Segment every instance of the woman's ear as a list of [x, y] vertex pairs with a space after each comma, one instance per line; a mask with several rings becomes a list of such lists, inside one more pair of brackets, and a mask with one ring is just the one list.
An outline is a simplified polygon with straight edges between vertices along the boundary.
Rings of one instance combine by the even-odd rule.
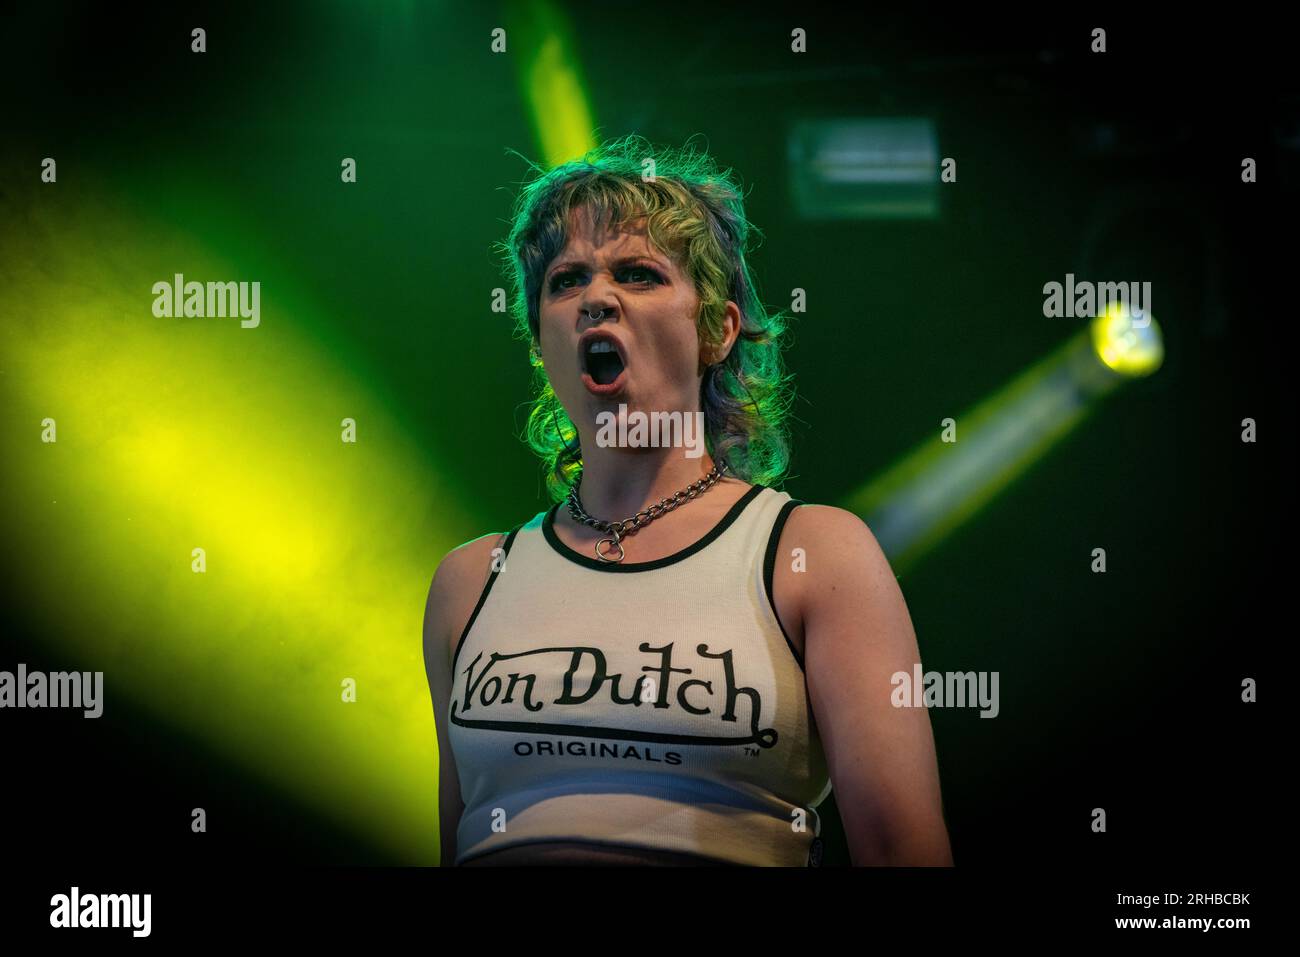
[[713, 362], [723, 361], [730, 353], [739, 335], [741, 323], [740, 310], [736, 303], [732, 301], [728, 301], [725, 306], [723, 318], [723, 338], [716, 348], [714, 354]]
[[701, 345], [699, 374], [703, 375], [708, 368], [725, 360], [729, 355], [739, 334], [740, 324], [740, 314], [739, 309], [734, 302], [727, 301], [722, 321], [722, 338], [717, 342], [705, 340]]

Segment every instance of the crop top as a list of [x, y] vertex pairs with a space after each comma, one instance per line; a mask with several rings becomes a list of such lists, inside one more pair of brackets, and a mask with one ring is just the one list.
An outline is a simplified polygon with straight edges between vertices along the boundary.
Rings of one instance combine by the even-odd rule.
[[524, 843], [563, 841], [680, 852], [724, 863], [758, 866], [816, 866], [821, 856], [819, 805], [832, 789], [809, 701], [802, 662], [777, 616], [771, 594], [780, 533], [790, 512], [800, 503], [779, 490], [755, 484], [704, 537], [675, 554], [647, 563], [605, 563], [570, 548], [553, 531], [558, 503], [510, 532], [453, 655], [448, 734], [459, 776], [464, 807], [457, 833], [457, 862]]

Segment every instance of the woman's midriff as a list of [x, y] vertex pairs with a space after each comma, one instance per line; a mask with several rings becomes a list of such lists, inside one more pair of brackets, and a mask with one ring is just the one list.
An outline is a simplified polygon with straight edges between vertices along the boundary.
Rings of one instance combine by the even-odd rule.
[[474, 857], [463, 862], [461, 866], [730, 866], [723, 862], [684, 853], [627, 847], [608, 846], [574, 842], [540, 842], [507, 848]]

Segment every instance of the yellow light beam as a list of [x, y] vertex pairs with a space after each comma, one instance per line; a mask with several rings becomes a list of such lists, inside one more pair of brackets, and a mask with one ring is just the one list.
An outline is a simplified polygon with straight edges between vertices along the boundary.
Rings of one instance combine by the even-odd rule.
[[507, 5], [510, 41], [519, 44], [520, 58], [519, 82], [545, 163], [552, 166], [578, 158], [595, 146], [592, 115], [580, 65], [583, 58], [576, 46], [568, 19], [550, 0], [513, 0]]
[[1162, 341], [1154, 317], [1132, 317], [1125, 306], [1112, 303], [1105, 314], [1096, 317], [1089, 326], [973, 409], [954, 418], [956, 441], [945, 441], [943, 432], [916, 448], [894, 466], [850, 496], [843, 506], [863, 517], [890, 558], [895, 573], [901, 575], [1011, 483], [1084, 419], [1098, 400], [1129, 379], [1154, 373], [1164, 359]]
[[[22, 226], [0, 235], [0, 387], [7, 425], [0, 434], [7, 481], [0, 496], [13, 555], [26, 556], [25, 596], [54, 651], [105, 675], [105, 712], [127, 697], [161, 720], [200, 736], [228, 757], [391, 854], [398, 862], [431, 863], [437, 859], [437, 747], [419, 639], [424, 600], [435, 561], [451, 543], [431, 505], [450, 511], [461, 505], [431, 463], [349, 366], [321, 350], [312, 337], [314, 308], [274, 263], [252, 265], [232, 259], [181, 231], [62, 184], [29, 201], [3, 200], [8, 221]], [[243, 330], [237, 318], [157, 318], [152, 313], [152, 284], [179, 272], [198, 280], [262, 280], [261, 325]], [[357, 420], [358, 443], [341, 442], [342, 418]], [[207, 572], [192, 572], [192, 548], [205, 549]], [[342, 702], [343, 682], [356, 680], [356, 703]], [[46, 418], [55, 422], [57, 442], [40, 441]]]

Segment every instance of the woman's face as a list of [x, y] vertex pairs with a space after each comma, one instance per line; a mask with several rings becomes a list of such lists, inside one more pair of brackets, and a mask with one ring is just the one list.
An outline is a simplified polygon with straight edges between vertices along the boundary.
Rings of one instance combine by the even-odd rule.
[[[700, 347], [696, 324], [699, 300], [692, 281], [671, 258], [651, 248], [643, 221], [595, 232], [585, 208], [574, 211], [565, 249], [547, 266], [539, 296], [540, 346], [548, 377], [562, 405], [579, 429], [585, 445], [599, 413], [626, 404], [628, 411], [698, 411], [701, 379]], [[590, 351], [593, 343], [608, 339], [610, 352]]]

